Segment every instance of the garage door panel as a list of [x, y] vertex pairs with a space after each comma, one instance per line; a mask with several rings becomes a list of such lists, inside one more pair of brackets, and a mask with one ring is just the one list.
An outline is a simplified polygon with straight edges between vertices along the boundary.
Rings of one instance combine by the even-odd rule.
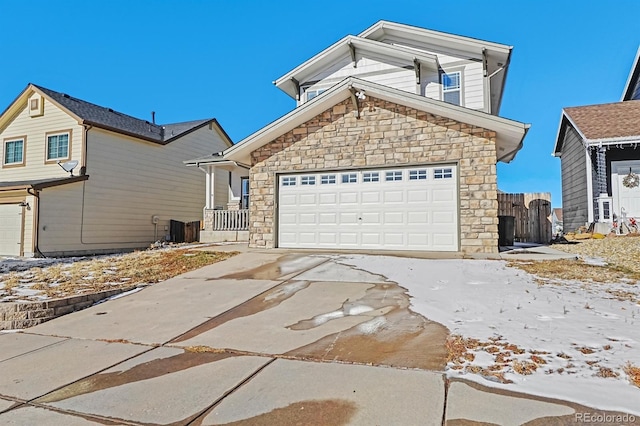
[[[305, 181], [311, 181], [314, 175], [316, 185], [280, 186], [279, 191], [279, 229], [278, 246], [283, 247], [314, 247], [358, 249], [435, 250], [457, 251], [459, 234], [456, 166], [414, 166], [401, 168], [353, 171], [331, 174], [299, 175], [296, 179], [290, 178], [286, 182], [302, 182], [304, 176], [308, 176]], [[329, 182], [328, 176], [334, 176], [336, 180], [325, 184], [323, 180]]]

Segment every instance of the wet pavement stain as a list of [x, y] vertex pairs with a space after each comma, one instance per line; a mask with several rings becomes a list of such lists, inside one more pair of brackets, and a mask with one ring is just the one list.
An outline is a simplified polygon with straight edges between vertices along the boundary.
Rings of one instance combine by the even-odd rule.
[[429, 320], [411, 311], [409, 296], [406, 290], [394, 283], [376, 285], [367, 291], [361, 300], [345, 302], [341, 311], [337, 311], [299, 322], [289, 327], [295, 330], [312, 328], [323, 324], [325, 319], [332, 320], [350, 313], [363, 316], [371, 316], [370, 320], [342, 332], [327, 336], [309, 345], [287, 352], [285, 356], [314, 360], [347, 362], [442, 371], [445, 367], [447, 355], [445, 343], [449, 333], [448, 329], [440, 324]]
[[311, 259], [306, 255], [293, 255], [289, 254], [278, 258], [276, 261], [259, 266], [258, 267], [226, 275], [216, 279], [234, 279], [241, 280], [245, 279], [264, 280], [278, 280], [286, 276], [296, 272], [301, 272], [310, 267], [327, 261], [327, 259]]
[[107, 373], [99, 373], [46, 395], [36, 400], [37, 403], [52, 403], [87, 394], [136, 382], [156, 378], [198, 366], [223, 360], [234, 355], [229, 353], [218, 353], [208, 352], [196, 353], [187, 351], [170, 357], [157, 359], [137, 365], [125, 371], [118, 371]]
[[298, 292], [307, 288], [310, 283], [305, 281], [295, 281], [279, 285], [258, 296], [243, 303], [203, 323], [182, 335], [169, 342], [169, 344], [179, 343], [193, 338], [235, 319], [250, 316], [276, 307], [286, 300], [292, 297]]
[[[262, 414], [249, 418], [224, 424], [224, 426], [268, 426], [277, 425], [306, 426], [347, 425], [357, 411], [355, 402], [338, 399], [333, 399], [331, 400], [315, 400], [296, 402], [282, 408], [277, 408], [267, 413]], [[194, 422], [193, 425], [202, 425], [202, 423]]]

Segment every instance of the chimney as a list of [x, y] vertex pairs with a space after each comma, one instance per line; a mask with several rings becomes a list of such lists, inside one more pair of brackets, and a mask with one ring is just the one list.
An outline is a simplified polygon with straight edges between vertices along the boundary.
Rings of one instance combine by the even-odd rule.
[[155, 111], [152, 111], [151, 113], [152, 119], [152, 123], [155, 124], [156, 124], [155, 121]]

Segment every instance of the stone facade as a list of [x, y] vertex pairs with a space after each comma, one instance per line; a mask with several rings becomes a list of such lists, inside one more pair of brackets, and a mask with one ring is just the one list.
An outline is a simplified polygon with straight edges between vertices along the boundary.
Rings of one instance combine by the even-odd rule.
[[459, 197], [460, 251], [467, 253], [498, 253], [498, 230], [495, 132], [462, 123], [390, 102], [369, 97], [362, 106], [360, 119], [356, 118], [354, 108], [350, 99], [341, 102], [314, 118], [252, 152], [252, 167], [250, 171], [250, 247], [271, 248], [275, 246], [276, 194], [276, 173], [392, 166], [442, 164], [458, 164]]

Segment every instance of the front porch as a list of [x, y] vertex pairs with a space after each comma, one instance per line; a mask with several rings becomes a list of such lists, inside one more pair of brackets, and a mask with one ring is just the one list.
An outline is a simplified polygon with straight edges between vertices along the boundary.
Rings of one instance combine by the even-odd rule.
[[204, 229], [200, 234], [200, 242], [244, 242], [248, 241], [249, 235], [249, 209], [228, 209], [224, 210], [218, 209], [208, 209], [204, 208]]

